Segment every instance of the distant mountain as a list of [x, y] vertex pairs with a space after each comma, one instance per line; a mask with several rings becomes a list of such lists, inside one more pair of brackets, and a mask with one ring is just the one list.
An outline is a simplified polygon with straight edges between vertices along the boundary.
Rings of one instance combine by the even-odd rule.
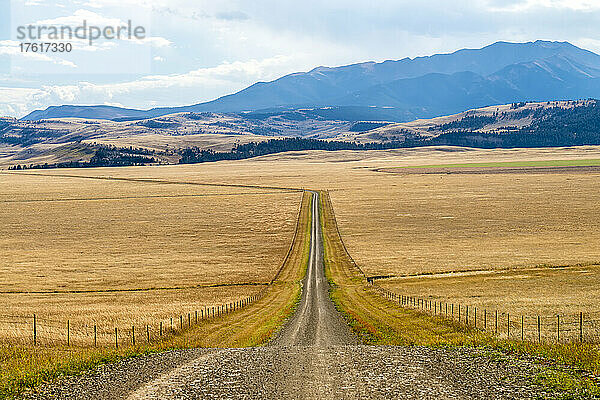
[[386, 84], [376, 85], [337, 100], [336, 103], [343, 105], [389, 107], [404, 110], [411, 114], [412, 119], [434, 117], [447, 114], [452, 114], [469, 109], [523, 101], [541, 101], [561, 99], [572, 99], [600, 97], [600, 71], [585, 65], [581, 65], [563, 57], [551, 57], [544, 60], [510, 65], [491, 75], [484, 76], [471, 72], [460, 72], [452, 74], [430, 74], [416, 78], [397, 80]]
[[[319, 67], [305, 73], [294, 73], [270, 82], [259, 82], [239, 92], [208, 102], [184, 107], [158, 108], [145, 111], [102, 106], [61, 106], [33, 112], [23, 119], [31, 120], [65, 117], [116, 119], [150, 118], [180, 112], [222, 112], [233, 113], [281, 107], [294, 108], [344, 107], [362, 115], [368, 114], [373, 119], [400, 121], [432, 117], [478, 107], [527, 100], [551, 100], [571, 98], [600, 97], [600, 56], [566, 42], [537, 41], [525, 43], [498, 42], [480, 49], [463, 49], [453, 53], [378, 63], [370, 62], [338, 67]], [[345, 120], [360, 120], [346, 113]]]
[[110, 119], [108, 120], [123, 118], [147, 118], [147, 111], [108, 106], [101, 105], [99, 106], [86, 106], [64, 105], [62, 106], [51, 106], [44, 110], [36, 110], [26, 116], [21, 120], [39, 120], [55, 118], [75, 118], [98, 119]]

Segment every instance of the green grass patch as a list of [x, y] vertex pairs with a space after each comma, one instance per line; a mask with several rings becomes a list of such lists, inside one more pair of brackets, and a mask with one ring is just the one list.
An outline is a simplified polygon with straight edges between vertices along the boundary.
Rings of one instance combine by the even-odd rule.
[[434, 165], [424, 165], [400, 167], [394, 167], [389, 169], [402, 169], [406, 168], [410, 169], [421, 168], [487, 168], [510, 167], [518, 168], [519, 167], [561, 167], [566, 166], [570, 167], [577, 166], [600, 166], [600, 159], [575, 159], [573, 160], [548, 160], [526, 161], [485, 162], [475, 163], [440, 164]]

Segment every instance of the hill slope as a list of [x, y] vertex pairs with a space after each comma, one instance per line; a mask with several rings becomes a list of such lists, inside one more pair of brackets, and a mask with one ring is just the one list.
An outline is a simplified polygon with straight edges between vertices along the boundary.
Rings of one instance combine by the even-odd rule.
[[[347, 122], [333, 119], [341, 110], [332, 108], [322, 108], [262, 113], [180, 113], [146, 120], [117, 122], [102, 120], [72, 119], [59, 119], [36, 121], [22, 121], [0, 118], [0, 166], [90, 161], [99, 150], [108, 151], [109, 161], [119, 158], [129, 160], [140, 156], [151, 157], [162, 163], [177, 163], [185, 154], [189, 162], [244, 158], [284, 151], [320, 149], [325, 150], [355, 150], [444, 145], [495, 148], [600, 145], [600, 102], [596, 100], [564, 101], [528, 103], [523, 102], [475, 109], [452, 115], [403, 123], [368, 121]], [[287, 137], [288, 141], [268, 141]]]

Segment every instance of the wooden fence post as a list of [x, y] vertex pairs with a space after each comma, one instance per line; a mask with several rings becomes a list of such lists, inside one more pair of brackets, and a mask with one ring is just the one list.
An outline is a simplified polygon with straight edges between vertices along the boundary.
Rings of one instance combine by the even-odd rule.
[[164, 322], [160, 321], [159, 326], [159, 336], [162, 337], [163, 335], [163, 323]]
[[461, 318], [461, 304], [458, 304], [458, 321], [460, 324]]
[[495, 310], [495, 332], [497, 335], [498, 331], [498, 312], [499, 311]]
[[198, 322], [198, 312], [196, 309], [195, 314], [195, 324], [199, 323]]
[[149, 325], [146, 325], [147, 341], [148, 345], [150, 342], [150, 336]]
[[579, 341], [582, 342], [583, 342], [583, 314], [584, 313], [580, 312], [579, 321]]
[[94, 347], [97, 347], [97, 327], [98, 326], [94, 325]]
[[191, 327], [191, 315], [192, 314], [188, 313], [188, 327]]
[[538, 338], [538, 343], [541, 343], [541, 319], [539, 315], [537, 316], [537, 320]]
[[560, 343], [560, 315], [557, 315], [557, 342]]
[[37, 321], [36, 314], [33, 314], [33, 340], [34, 346], [37, 345]]
[[135, 326], [132, 325], [132, 345], [135, 346]]
[[465, 321], [466, 325], [469, 325], [469, 307], [467, 304], [466, 309], [466, 317]]
[[510, 313], [507, 313], [507, 338], [510, 339]]
[[67, 346], [70, 346], [70, 322], [71, 321], [67, 320]]
[[183, 317], [184, 316], [180, 315], [180, 330], [184, 329], [183, 328]]
[[487, 331], [487, 309], [484, 309], [484, 331]]
[[521, 341], [524, 341], [524, 317], [522, 314], [521, 319]]
[[474, 327], [477, 328], [477, 309], [478, 308], [474, 307]]
[[119, 328], [115, 327], [115, 348], [118, 349], [118, 329]]

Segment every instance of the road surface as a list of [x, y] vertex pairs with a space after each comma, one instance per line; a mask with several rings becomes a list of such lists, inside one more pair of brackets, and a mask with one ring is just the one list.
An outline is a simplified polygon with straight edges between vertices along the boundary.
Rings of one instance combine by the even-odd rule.
[[276, 336], [267, 346], [254, 348], [178, 350], [124, 361], [116, 364], [103, 366], [91, 373], [43, 388], [38, 394], [31, 394], [28, 398], [81, 399], [356, 399], [519, 399], [552, 397], [550, 393], [542, 393], [540, 388], [533, 385], [528, 377], [537, 372], [538, 367], [528, 362], [501, 356], [491, 357], [482, 350], [467, 349], [439, 349], [420, 347], [365, 346], [359, 344], [329, 298], [327, 281], [324, 274], [317, 194], [313, 195], [313, 212], [310, 260], [303, 284], [302, 298], [295, 313]]

